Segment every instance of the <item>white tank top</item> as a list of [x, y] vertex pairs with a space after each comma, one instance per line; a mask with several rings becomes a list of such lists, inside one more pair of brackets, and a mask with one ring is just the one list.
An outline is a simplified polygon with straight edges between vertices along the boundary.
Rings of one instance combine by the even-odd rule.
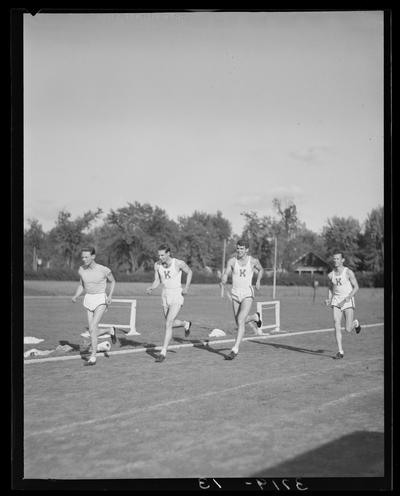
[[176, 267], [176, 260], [177, 259], [173, 258], [169, 267], [165, 267], [160, 262], [157, 269], [162, 283], [165, 289], [182, 289], [181, 282], [181, 277], [182, 273], [181, 269]]
[[249, 255], [247, 265], [241, 266], [236, 258], [232, 274], [232, 289], [243, 289], [247, 288], [252, 285], [253, 269], [251, 263], [251, 258]]
[[91, 294], [101, 294], [106, 292], [107, 282], [107, 278], [111, 271], [108, 267], [96, 263], [93, 266], [86, 268], [83, 266], [80, 267], [78, 272], [83, 283], [84, 287], [86, 293]]
[[349, 279], [347, 271], [347, 267], [345, 267], [340, 275], [336, 274], [334, 270], [328, 276], [332, 282], [333, 288], [333, 296], [336, 296], [344, 298], [348, 296], [351, 291], [352, 291], [353, 287]]

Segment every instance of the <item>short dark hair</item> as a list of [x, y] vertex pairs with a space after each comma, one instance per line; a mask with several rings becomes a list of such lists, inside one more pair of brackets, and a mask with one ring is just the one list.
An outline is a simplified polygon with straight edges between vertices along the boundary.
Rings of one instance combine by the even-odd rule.
[[94, 247], [83, 247], [80, 251], [80, 253], [85, 252], [90, 252], [91, 255], [95, 255], [96, 253], [96, 251]]
[[334, 251], [332, 254], [332, 256], [337, 255], [341, 255], [342, 258], [346, 258], [344, 257], [344, 253], [342, 251], [338, 250], [339, 251]]
[[170, 252], [170, 247], [166, 244], [161, 244], [158, 248], [159, 252], [160, 250], [164, 250], [166, 252]]
[[249, 248], [249, 244], [248, 240], [247, 240], [243, 238], [239, 239], [236, 243], [236, 246], [245, 246], [243, 247]]

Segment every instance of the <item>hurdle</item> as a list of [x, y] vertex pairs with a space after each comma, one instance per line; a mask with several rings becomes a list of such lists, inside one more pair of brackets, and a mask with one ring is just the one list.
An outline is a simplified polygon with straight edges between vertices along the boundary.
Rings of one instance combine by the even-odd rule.
[[263, 317], [263, 308], [270, 307], [274, 307], [275, 322], [274, 324], [264, 325], [261, 326], [260, 331], [262, 331], [266, 329], [274, 329], [275, 332], [280, 332], [280, 301], [278, 300], [273, 300], [275, 301], [257, 302], [257, 311], [260, 315], [262, 320], [264, 320]]
[[137, 303], [136, 299], [112, 299], [112, 303], [122, 303], [131, 305], [130, 310], [130, 317], [129, 324], [114, 324], [100, 323], [97, 327], [113, 327], [121, 329], [126, 329], [130, 330], [125, 334], [129, 336], [132, 335], [141, 335], [136, 329], [136, 303]]

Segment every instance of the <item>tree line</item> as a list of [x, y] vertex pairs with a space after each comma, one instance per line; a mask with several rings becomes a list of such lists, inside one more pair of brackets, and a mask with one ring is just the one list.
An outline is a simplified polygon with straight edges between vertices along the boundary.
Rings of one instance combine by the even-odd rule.
[[53, 228], [46, 233], [37, 219], [28, 219], [28, 226], [24, 231], [24, 272], [51, 269], [76, 270], [80, 263], [80, 251], [83, 246], [95, 246], [99, 256], [99, 261], [111, 267], [115, 272], [130, 274], [152, 270], [159, 244], [168, 243], [174, 256], [183, 259], [196, 271], [215, 272], [222, 269], [223, 247], [225, 239], [227, 257], [234, 252], [237, 239], [244, 236], [249, 240], [251, 253], [260, 260], [263, 267], [272, 268], [274, 261], [274, 245], [276, 237], [278, 270], [290, 272], [293, 268], [293, 262], [304, 254], [311, 251], [328, 262], [334, 251], [340, 250], [345, 254], [347, 265], [357, 271], [383, 272], [384, 262], [384, 218], [383, 207], [374, 208], [361, 225], [357, 219], [333, 216], [327, 220], [320, 233], [313, 232], [298, 218], [297, 207], [293, 202], [274, 198], [273, 203], [273, 215], [261, 216], [253, 211], [241, 212], [245, 222], [241, 235], [233, 233], [230, 221], [219, 210], [214, 214], [194, 210], [191, 215], [178, 217], [177, 221], [170, 219], [165, 210], [147, 203], [134, 202], [117, 209], [111, 209], [104, 217], [102, 210], [89, 211], [73, 219], [67, 210], [60, 211]]

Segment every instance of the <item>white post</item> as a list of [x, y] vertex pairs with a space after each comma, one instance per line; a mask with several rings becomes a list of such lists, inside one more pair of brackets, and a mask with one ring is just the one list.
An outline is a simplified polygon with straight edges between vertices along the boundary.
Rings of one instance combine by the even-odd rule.
[[[223, 246], [223, 253], [222, 268], [221, 277], [224, 272], [225, 268], [225, 264], [226, 250], [226, 239], [224, 239]], [[221, 298], [224, 297], [224, 285], [221, 285]]]
[[136, 300], [133, 300], [131, 304], [130, 324], [130, 331], [128, 332], [136, 332]]
[[37, 253], [36, 246], [33, 246], [33, 262], [32, 267], [33, 265], [33, 271], [37, 272]]
[[277, 238], [275, 234], [274, 239], [274, 263], [273, 286], [273, 299], [275, 299], [276, 295], [276, 277], [277, 259]]
[[280, 330], [280, 301], [276, 301], [275, 306], [275, 315], [276, 327], [276, 331], [279, 332]]

